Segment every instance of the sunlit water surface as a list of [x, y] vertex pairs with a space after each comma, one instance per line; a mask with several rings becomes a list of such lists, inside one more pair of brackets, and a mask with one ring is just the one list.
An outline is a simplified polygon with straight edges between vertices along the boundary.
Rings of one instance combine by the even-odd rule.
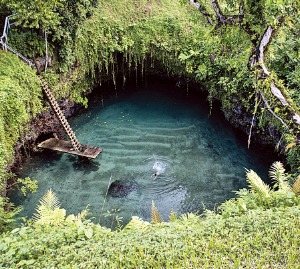
[[[210, 118], [208, 105], [205, 97], [188, 96], [177, 88], [166, 84], [155, 84], [146, 88], [140, 88], [124, 97], [106, 101], [103, 108], [101, 103], [92, 104], [89, 109], [69, 121], [81, 143], [103, 148], [103, 153], [94, 160], [90, 161], [81, 160], [74, 156], [49, 151], [45, 151], [34, 156], [25, 164], [20, 173], [22, 177], [28, 176], [39, 181], [39, 191], [24, 198], [15, 193], [12, 198], [16, 204], [22, 204], [24, 208], [22, 215], [31, 217], [40, 199], [50, 188], [55, 192], [68, 214], [81, 212], [88, 204], [95, 221], [107, 226], [112, 225], [112, 217], [105, 217], [107, 211], [119, 210], [118, 216], [123, 217], [124, 225], [135, 215], [147, 220], [151, 220], [151, 204], [153, 200], [163, 219], [167, 220], [171, 210], [179, 213], [192, 212], [201, 212], [204, 207], [210, 209], [235, 195], [234, 191], [247, 186], [245, 178], [245, 168], [254, 170], [264, 176], [273, 159], [265, 153], [246, 149], [246, 142], [241, 140], [225, 120], [220, 111], [213, 110]], [[120, 180], [133, 185], [125, 197], [106, 195], [109, 185], [116, 180]]]

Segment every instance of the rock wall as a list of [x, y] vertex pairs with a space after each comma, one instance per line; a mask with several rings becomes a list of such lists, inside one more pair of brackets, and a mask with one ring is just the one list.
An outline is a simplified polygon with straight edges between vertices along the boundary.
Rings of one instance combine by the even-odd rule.
[[[62, 127], [59, 122], [52, 109], [53, 108], [49, 108], [38, 115], [33, 119], [31, 121], [27, 130], [24, 134], [22, 139], [19, 140], [14, 149], [15, 151], [15, 159], [14, 163], [10, 167], [11, 172], [17, 172], [20, 167], [29, 156], [34, 152], [38, 151], [37, 144], [43, 140], [52, 137], [56, 136], [63, 139], [66, 137]], [[80, 110], [82, 106], [76, 104], [72, 101], [65, 99], [66, 100], [59, 101], [59, 105], [62, 110], [64, 114], [67, 118], [73, 115]]]
[[[251, 143], [257, 144], [263, 146], [274, 147], [274, 149], [280, 140], [281, 136], [277, 128], [271, 125], [270, 121], [268, 121], [267, 125], [263, 127], [259, 127], [257, 118], [255, 117], [253, 122], [253, 126], [251, 136]], [[249, 136], [250, 128], [252, 121], [252, 117], [253, 117], [252, 113], [247, 112], [244, 107], [240, 104], [236, 102], [232, 110], [223, 110], [225, 117], [230, 123], [234, 127], [240, 130], [248, 136]], [[278, 148], [284, 148], [284, 144], [280, 144]]]

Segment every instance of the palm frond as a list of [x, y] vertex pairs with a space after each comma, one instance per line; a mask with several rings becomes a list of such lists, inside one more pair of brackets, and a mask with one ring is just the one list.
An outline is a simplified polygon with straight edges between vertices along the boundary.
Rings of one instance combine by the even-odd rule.
[[292, 190], [295, 194], [300, 195], [300, 174], [296, 179], [296, 180], [293, 185]]
[[287, 176], [286, 176], [285, 172], [285, 168], [284, 168], [282, 163], [278, 161], [272, 164], [269, 171], [269, 175], [271, 179], [275, 182], [275, 187], [278, 187], [279, 190], [286, 191], [291, 191], [290, 185], [289, 185]]
[[254, 194], [258, 194], [260, 197], [261, 198], [269, 198], [271, 197], [270, 194], [271, 191], [268, 185], [264, 183], [260, 177], [252, 170], [245, 170], [247, 171], [246, 176], [251, 189]]
[[151, 215], [152, 223], [154, 223], [155, 224], [163, 222], [163, 221], [157, 209], [153, 200], [152, 201]]

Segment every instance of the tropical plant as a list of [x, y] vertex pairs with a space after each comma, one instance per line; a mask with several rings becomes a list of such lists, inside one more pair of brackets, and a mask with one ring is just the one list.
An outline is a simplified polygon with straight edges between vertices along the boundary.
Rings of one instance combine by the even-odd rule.
[[152, 223], [157, 224], [163, 222], [163, 221], [155, 205], [154, 201], [152, 201], [151, 211], [151, 215]]
[[[110, 222], [110, 228], [112, 229], [121, 230], [122, 228], [123, 217], [119, 216], [118, 214], [120, 211], [120, 209], [113, 209], [111, 210], [107, 210], [106, 213], [103, 213], [103, 216], [107, 219], [106, 222]], [[108, 227], [108, 225], [105, 226]], [[101, 221], [101, 218], [100, 219]]]
[[174, 221], [178, 220], [178, 213], [177, 213], [172, 209], [169, 215], [169, 220], [170, 222], [174, 222]]
[[22, 208], [21, 206], [16, 207], [10, 202], [9, 202], [8, 198], [5, 198], [0, 196], [0, 233], [2, 233], [10, 230], [14, 227], [17, 220], [18, 220], [17, 216], [20, 212]]
[[300, 205], [300, 200], [299, 189], [300, 181], [298, 176], [292, 188], [288, 182], [288, 176], [285, 172], [282, 162], [274, 162], [271, 166], [269, 172], [270, 178], [274, 181], [271, 189], [253, 170], [245, 170], [247, 171], [246, 175], [250, 190], [244, 189], [240, 190], [236, 192], [238, 197], [230, 200], [224, 203], [219, 207], [223, 215], [238, 215], [243, 213], [249, 210], [261, 208], [284, 207], [288, 207], [293, 206]]
[[66, 213], [65, 209], [60, 209], [60, 203], [58, 198], [54, 192], [50, 189], [40, 200], [36, 210], [36, 213], [34, 213], [33, 220], [38, 224], [44, 225], [45, 224], [58, 224], [62, 223], [65, 219], [66, 215]]
[[5, 0], [1, 0], [7, 7], [11, 9], [22, 22], [23, 25], [30, 28], [47, 29], [51, 30], [56, 28], [60, 21], [60, 17], [56, 10], [63, 5], [64, 0], [52, 0], [48, 1], [32, 0], [15, 0], [9, 1]]
[[293, 185], [292, 190], [295, 194], [300, 195], [300, 176], [298, 176], [295, 181]]
[[264, 202], [265, 200], [267, 203], [271, 196], [270, 193], [271, 191], [269, 186], [265, 183], [262, 180], [253, 170], [245, 170], [247, 171], [246, 176], [248, 182], [253, 195], [255, 195], [258, 199], [262, 199]]
[[269, 171], [269, 175], [272, 180], [273, 180], [274, 184], [274, 188], [278, 188], [278, 190], [285, 192], [289, 192], [291, 191], [291, 187], [288, 182], [288, 177], [285, 173], [285, 170], [282, 163], [278, 161], [272, 164]]
[[111, 231], [99, 225], [83, 221], [79, 224], [76, 220], [70, 220], [66, 219], [62, 225], [42, 225], [23, 226], [5, 234], [0, 235], [0, 253], [1, 267], [6, 268], [102, 268], [223, 268], [297, 268], [300, 262], [299, 251], [300, 243], [298, 236], [300, 229], [299, 223], [300, 207], [270, 209], [266, 210], [259, 209], [240, 216], [226, 218], [214, 213], [201, 217], [190, 214], [174, 222], [152, 225], [136, 217], [121, 231]]

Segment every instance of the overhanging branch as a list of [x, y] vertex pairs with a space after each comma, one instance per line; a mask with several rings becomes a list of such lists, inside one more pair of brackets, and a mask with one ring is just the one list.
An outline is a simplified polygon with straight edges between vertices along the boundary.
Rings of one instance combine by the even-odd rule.
[[206, 8], [202, 5], [196, 0], [190, 0], [190, 2], [194, 4], [202, 15], [206, 18], [207, 22], [212, 25], [214, 24], [214, 21], [212, 17], [214, 17], [208, 12], [207, 12]]
[[[265, 65], [264, 60], [264, 54], [270, 43], [274, 34], [274, 30], [272, 26], [268, 26], [265, 31], [263, 35], [256, 51], [256, 54], [251, 57], [251, 67], [255, 67], [256, 69], [260, 68], [261, 74], [261, 78], [268, 78], [271, 74]], [[300, 117], [297, 113], [289, 103], [284, 96], [283, 92], [276, 86], [276, 82], [274, 79], [270, 85], [270, 90], [273, 96], [284, 106], [289, 108], [290, 112], [290, 116], [293, 120], [296, 125], [300, 126]], [[266, 99], [262, 93], [261, 94], [262, 98], [267, 108], [273, 116], [279, 120], [285, 127], [287, 127], [286, 123], [272, 110], [271, 110], [269, 105]], [[280, 18], [280, 21], [283, 21], [283, 18]]]
[[280, 121], [285, 128], [288, 128], [288, 126], [281, 117], [278, 116], [271, 108], [264, 95], [262, 95], [264, 94], [260, 92], [260, 96], [261, 96], [266, 108], [267, 108], [267, 109], [274, 117]]
[[216, 17], [217, 21], [218, 22], [216, 27], [219, 27], [225, 24], [228, 24], [233, 25], [237, 23], [241, 23], [244, 17], [244, 15], [242, 12], [244, 11], [244, 7], [243, 2], [241, 2], [239, 10], [240, 11], [240, 14], [236, 15], [224, 15], [221, 10], [219, 4], [217, 0], [212, 0], [212, 5], [215, 12]]
[[[256, 48], [254, 54], [250, 59], [250, 67], [261, 71], [261, 78], [264, 79], [270, 77], [271, 73], [270, 72], [265, 65], [264, 58], [264, 54], [269, 45], [274, 34], [274, 30], [272, 26], [269, 25], [266, 29], [258, 45], [257, 46], [258, 38], [258, 33], [254, 32], [249, 26], [248, 22], [241, 24], [244, 18], [244, 2], [242, 1], [240, 2], [239, 11], [239, 15], [224, 15], [221, 10], [221, 9], [217, 0], [213, 0], [211, 1], [215, 14], [216, 22], [217, 20], [216, 28], [220, 27], [223, 25], [233, 25], [240, 22], [241, 27], [248, 33], [252, 42]], [[276, 82], [274, 79], [270, 85], [270, 91], [274, 97], [276, 97], [281, 104], [285, 107], [289, 108], [290, 114], [289, 116], [297, 126], [300, 126], [300, 117], [286, 99], [281, 91], [276, 84]], [[286, 129], [288, 126], [281, 117], [280, 117], [272, 110], [265, 97], [262, 93], [260, 93], [265, 106], [271, 114], [281, 122]], [[213, 16], [207, 12], [205, 8], [196, 0], [191, 0], [190, 2], [196, 3], [199, 10], [205, 17], [210, 19], [210, 25], [213, 21], [212, 18]], [[283, 22], [284, 18], [282, 15], [279, 19], [280, 24]]]
[[[212, 25], [216, 22], [216, 28], [218, 28], [225, 24], [233, 25], [237, 23], [241, 23], [243, 21], [244, 17], [244, 3], [242, 0], [239, 7], [239, 14], [237, 15], [224, 15], [221, 10], [219, 4], [217, 0], [211, 0], [212, 4], [215, 14], [215, 15], [210, 14], [205, 7], [201, 3], [196, 0], [190, 0], [190, 2], [194, 4], [198, 9], [201, 14], [207, 19], [208, 23]], [[215, 19], [212, 18], [216, 17], [215, 18]], [[251, 34], [253, 34], [252, 31]]]

